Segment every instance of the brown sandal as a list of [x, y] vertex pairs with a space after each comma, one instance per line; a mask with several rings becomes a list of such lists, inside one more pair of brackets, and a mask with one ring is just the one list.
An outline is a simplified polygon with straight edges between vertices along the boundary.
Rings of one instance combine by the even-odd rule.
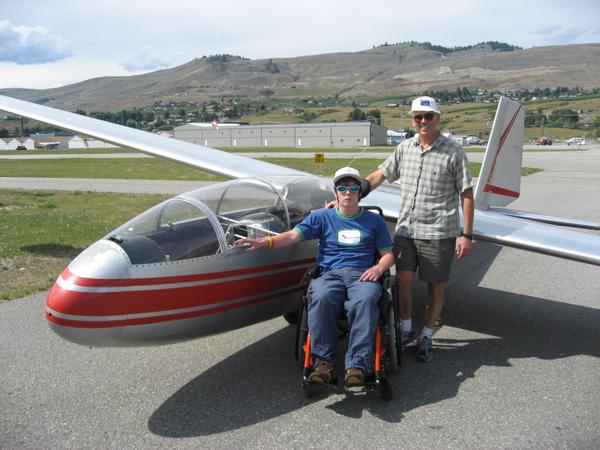
[[364, 385], [365, 381], [365, 376], [366, 372], [359, 368], [350, 368], [346, 370], [345, 380], [345, 384], [347, 387], [360, 386]]
[[317, 366], [310, 374], [308, 378], [310, 382], [318, 384], [330, 384], [332, 377], [332, 369], [331, 364], [325, 361], [320, 361]]

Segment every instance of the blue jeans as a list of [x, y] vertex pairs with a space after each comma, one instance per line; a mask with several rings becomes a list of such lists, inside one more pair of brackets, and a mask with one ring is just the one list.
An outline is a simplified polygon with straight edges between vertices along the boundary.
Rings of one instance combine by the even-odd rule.
[[323, 360], [333, 362], [339, 346], [339, 339], [336, 321], [344, 310], [350, 327], [348, 348], [345, 359], [345, 368], [357, 367], [372, 372], [373, 362], [374, 339], [379, 315], [378, 302], [382, 290], [380, 282], [357, 281], [364, 271], [356, 269], [345, 268], [330, 270], [311, 282], [311, 302], [308, 308], [308, 324], [311, 336], [312, 348], [312, 353], [318, 361]]

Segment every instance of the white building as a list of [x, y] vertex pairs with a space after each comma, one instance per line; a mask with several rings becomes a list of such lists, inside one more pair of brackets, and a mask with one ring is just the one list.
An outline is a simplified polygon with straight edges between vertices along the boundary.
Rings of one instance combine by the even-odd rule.
[[7, 143], [7, 149], [10, 150], [16, 150], [17, 148], [17, 147], [21, 146], [21, 142], [17, 139], [15, 138], [11, 138]]
[[95, 139], [83, 138], [79, 136], [75, 136], [68, 141], [68, 149], [94, 149], [115, 148], [119, 148], [118, 146]]
[[35, 141], [31, 138], [24, 138], [26, 139], [21, 139], [21, 146], [24, 146], [27, 150], [31, 150], [35, 149]]
[[246, 125], [230, 124], [186, 124], [174, 128], [174, 137], [180, 140], [211, 147], [360, 147], [386, 144], [386, 128], [380, 126], [367, 121], [359, 122], [313, 123]]

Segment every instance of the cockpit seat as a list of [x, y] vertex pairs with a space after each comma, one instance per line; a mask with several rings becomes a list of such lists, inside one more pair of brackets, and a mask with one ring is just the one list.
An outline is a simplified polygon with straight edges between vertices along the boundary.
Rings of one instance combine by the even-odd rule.
[[165, 261], [165, 257], [159, 245], [147, 236], [139, 235], [124, 238], [120, 245], [122, 249], [126, 252], [132, 264], [147, 264], [163, 262]]

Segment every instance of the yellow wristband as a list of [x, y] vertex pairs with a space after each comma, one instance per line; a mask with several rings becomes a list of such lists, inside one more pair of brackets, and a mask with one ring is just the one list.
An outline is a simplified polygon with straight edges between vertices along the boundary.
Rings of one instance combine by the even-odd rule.
[[273, 248], [273, 239], [269, 236], [267, 237], [266, 238], [268, 242], [268, 247], [269, 249]]

